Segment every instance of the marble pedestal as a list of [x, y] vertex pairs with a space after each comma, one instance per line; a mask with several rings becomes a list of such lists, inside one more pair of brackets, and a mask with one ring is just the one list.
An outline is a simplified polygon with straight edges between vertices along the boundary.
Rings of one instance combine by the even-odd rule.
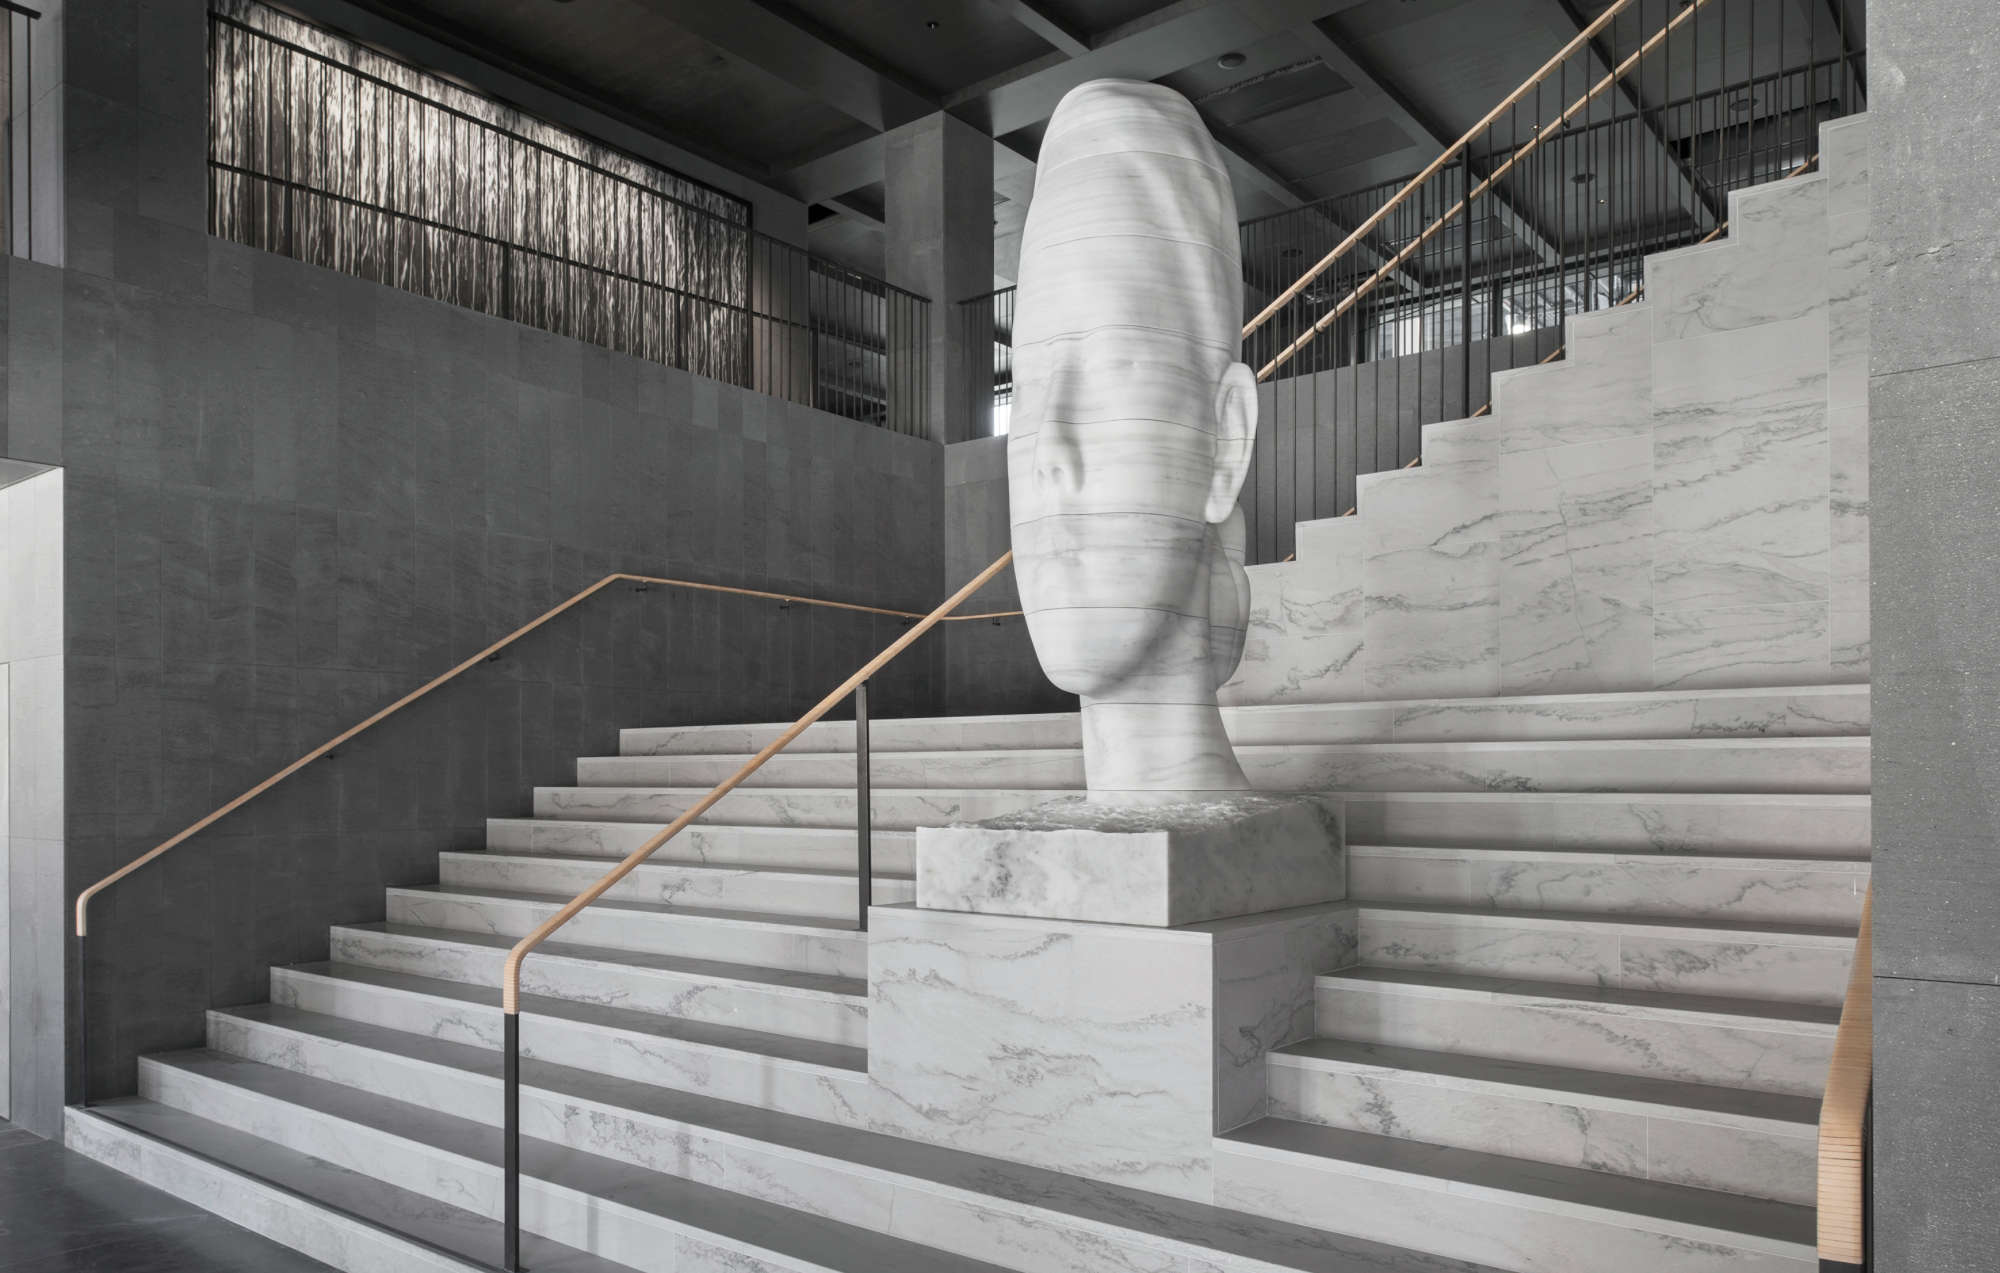
[[1314, 977], [1353, 962], [1355, 923], [1347, 903], [1331, 903], [1173, 928], [881, 907], [870, 911], [869, 1065], [883, 1129], [965, 1150], [1205, 1202], [1213, 1200], [1213, 1136], [1263, 1115], [1266, 1052], [1312, 1035]]
[[924, 909], [1169, 927], [1339, 900], [1346, 896], [1345, 858], [1337, 802], [1316, 797], [1241, 793], [1200, 801], [1143, 806], [1107, 805], [1072, 796], [973, 824], [917, 830], [917, 905]]

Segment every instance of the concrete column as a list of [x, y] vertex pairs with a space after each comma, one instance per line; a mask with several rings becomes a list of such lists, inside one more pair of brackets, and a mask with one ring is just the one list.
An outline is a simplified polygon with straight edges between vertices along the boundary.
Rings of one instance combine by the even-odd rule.
[[1964, 1273], [1992, 1268], [2000, 1236], [1992, 1188], [2000, 1151], [2000, 875], [2000, 524], [1993, 497], [2000, 484], [2000, 434], [1993, 422], [2000, 395], [2000, 214], [2000, 14], [1989, 0], [1874, 0], [1868, 8], [1871, 127], [1871, 474], [1875, 881], [1875, 1264], [1880, 1273]]
[[[969, 340], [954, 340], [956, 303], [993, 289], [993, 140], [977, 129], [942, 112], [917, 120], [888, 134], [885, 161], [886, 281], [932, 301], [924, 331], [913, 334], [928, 355], [928, 382], [921, 395], [922, 421], [899, 421], [899, 427], [948, 443], [972, 438], [985, 378], [990, 376], [990, 344], [974, 350]], [[891, 346], [898, 340], [892, 319]]]

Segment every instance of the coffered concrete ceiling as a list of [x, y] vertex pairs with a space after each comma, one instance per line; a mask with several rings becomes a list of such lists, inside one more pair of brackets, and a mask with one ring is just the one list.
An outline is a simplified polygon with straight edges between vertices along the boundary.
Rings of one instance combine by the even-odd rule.
[[[880, 272], [884, 134], [933, 111], [946, 110], [994, 136], [996, 270], [1011, 280], [1042, 130], [1064, 92], [1092, 78], [1121, 77], [1161, 82], [1194, 99], [1227, 152], [1245, 219], [1398, 178], [1420, 168], [1606, 6], [1609, 0], [362, 0], [379, 12], [608, 104], [680, 145], [807, 202], [813, 248], [859, 268]], [[1497, 212], [1507, 231], [1534, 237], [1526, 209]], [[1663, 22], [1669, 0], [1642, 0], [1639, 8]], [[1754, 0], [1760, 4], [1806, 6], [1839, 0]]]

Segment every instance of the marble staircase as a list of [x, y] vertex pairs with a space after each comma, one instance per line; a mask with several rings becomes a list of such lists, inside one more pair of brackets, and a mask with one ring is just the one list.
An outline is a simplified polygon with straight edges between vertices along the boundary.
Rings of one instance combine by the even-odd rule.
[[[1341, 791], [1348, 829], [1354, 954], [1318, 979], [1316, 1033], [1268, 1056], [1266, 1116], [1216, 1138], [1213, 1200], [1194, 1203], [909, 1139], [869, 1067], [868, 939], [854, 925], [851, 725], [817, 725], [800, 740], [802, 765], [760, 776], [528, 961], [524, 989], [526, 1209], [534, 1267], [667, 1269], [1362, 1270], [1806, 1270], [1817, 1096], [1868, 870], [1868, 693], [1846, 686], [1231, 708], [1227, 722], [1265, 786]], [[386, 922], [334, 928], [327, 962], [272, 969], [270, 1002], [210, 1013], [207, 1048], [144, 1058], [138, 1096], [72, 1112], [72, 1138], [109, 1160], [260, 1224], [345, 1268], [466, 1267], [492, 1245], [499, 1186], [499, 970], [507, 947], [767, 736], [764, 726], [626, 730], [619, 757], [581, 759], [578, 786], [536, 792], [537, 817], [491, 821], [486, 851], [441, 854], [439, 883], [390, 890]], [[914, 825], [1032, 805], [1080, 781], [1074, 716], [881, 722], [876, 743], [877, 905], [910, 900]], [[384, 1262], [397, 1231], [435, 1243]]]
[[[1343, 947], [1315, 973], [1312, 1015], [1263, 1058], [1259, 1116], [1196, 1136], [1211, 1159], [1185, 1197], [963, 1150], [871, 1071], [872, 1044], [870, 935], [856, 930], [854, 727], [821, 722], [527, 961], [522, 1015], [526, 1262], [538, 1270], [1106, 1273], [1805, 1273], [1814, 1268], [1812, 1192], [1818, 1101], [1870, 866], [1866, 589], [1865, 326], [1856, 332], [1854, 265], [1865, 245], [1865, 120], [1827, 126], [1822, 173], [1733, 195], [1730, 238], [1650, 261], [1647, 302], [1571, 320], [1566, 361], [1500, 376], [1493, 416], [1427, 427], [1423, 468], [1368, 477], [1358, 516], [1302, 525], [1298, 561], [1252, 568], [1255, 630], [1225, 718], [1253, 783], [1266, 790], [1334, 793], [1349, 849]], [[137, 1094], [68, 1112], [71, 1145], [346, 1270], [468, 1270], [498, 1256], [501, 964], [508, 947], [782, 730], [775, 725], [630, 728], [616, 756], [580, 758], [574, 785], [536, 790], [530, 817], [492, 819], [483, 850], [441, 854], [437, 884], [389, 889], [382, 922], [334, 928], [326, 961], [271, 970], [269, 1002], [211, 1011], [205, 1047], [143, 1058]], [[1077, 718], [1051, 715], [877, 721], [872, 731], [875, 904], [906, 907], [914, 896], [915, 828], [1018, 811], [1082, 785]], [[992, 1082], [1036, 1083], [1029, 1059]]]

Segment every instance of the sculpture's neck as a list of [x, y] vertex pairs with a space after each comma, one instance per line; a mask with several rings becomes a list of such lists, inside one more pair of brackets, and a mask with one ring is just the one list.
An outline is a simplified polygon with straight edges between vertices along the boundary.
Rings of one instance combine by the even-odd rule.
[[1092, 799], [1116, 802], [1128, 798], [1144, 801], [1199, 799], [1209, 793], [1244, 791], [1250, 787], [1224, 729], [1219, 708], [1213, 703], [1160, 704], [1114, 702], [1085, 697], [1082, 701], [1082, 731], [1088, 786]]

